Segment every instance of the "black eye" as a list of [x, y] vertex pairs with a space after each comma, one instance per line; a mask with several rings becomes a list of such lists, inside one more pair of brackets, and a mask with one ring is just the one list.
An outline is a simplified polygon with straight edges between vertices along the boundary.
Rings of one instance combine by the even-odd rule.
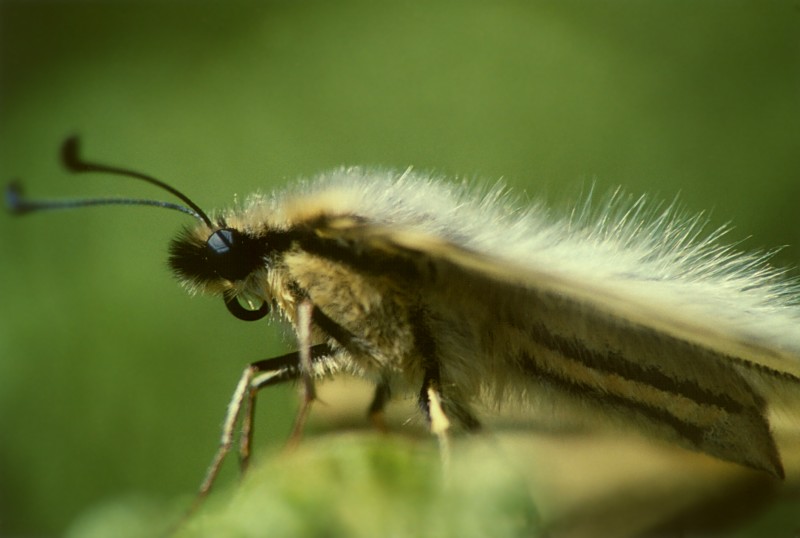
[[169, 264], [179, 278], [189, 280], [201, 285], [221, 278], [232, 282], [242, 280], [258, 270], [266, 267], [267, 261], [266, 257], [270, 249], [269, 240], [264, 236], [252, 236], [231, 228], [223, 228], [213, 232], [204, 240], [200, 240], [191, 229], [186, 229], [170, 243]]
[[245, 278], [265, 263], [263, 259], [264, 247], [260, 242], [255, 241], [235, 229], [225, 228], [213, 232], [206, 241], [205, 253], [210, 269], [219, 276], [231, 281], [241, 280]]
[[258, 309], [251, 309], [247, 308], [241, 303], [237, 297], [230, 293], [226, 292], [224, 295], [224, 301], [228, 311], [240, 320], [249, 321], [256, 321], [268, 315], [270, 311], [269, 305], [264, 301]]
[[221, 229], [214, 232], [207, 240], [207, 248], [213, 253], [217, 255], [225, 255], [231, 252], [236, 235], [239, 235], [232, 229]]

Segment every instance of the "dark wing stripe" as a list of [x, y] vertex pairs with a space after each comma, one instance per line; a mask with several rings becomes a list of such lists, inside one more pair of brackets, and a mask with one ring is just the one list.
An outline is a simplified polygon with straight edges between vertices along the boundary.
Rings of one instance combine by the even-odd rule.
[[653, 367], [645, 367], [626, 359], [620, 353], [613, 351], [602, 353], [588, 349], [575, 339], [568, 339], [551, 333], [540, 323], [531, 328], [531, 338], [543, 347], [581, 363], [588, 368], [610, 374], [615, 374], [632, 381], [640, 382], [663, 391], [683, 396], [701, 404], [714, 405], [732, 413], [739, 413], [745, 408], [741, 403], [726, 395], [709, 391], [692, 381], [674, 379]]
[[613, 407], [622, 407], [636, 412], [659, 423], [663, 423], [672, 427], [680, 436], [689, 441], [691, 445], [699, 448], [702, 443], [704, 430], [700, 427], [682, 420], [661, 408], [633, 400], [601, 390], [595, 386], [572, 380], [551, 370], [540, 367], [531, 355], [523, 353], [520, 359], [520, 365], [526, 374], [542, 380], [559, 389], [578, 398], [588, 398], [602, 404]]
[[304, 251], [348, 266], [356, 270], [366, 274], [391, 276], [398, 277], [404, 280], [411, 280], [419, 277], [419, 271], [416, 261], [406, 256], [400, 256], [364, 248], [361, 244], [342, 238], [335, 239], [322, 237], [312, 230], [304, 232], [297, 231], [295, 237], [300, 249]]
[[[758, 408], [735, 403], [733, 410], [711, 403], [698, 402], [688, 395], [670, 391], [625, 376], [623, 372], [596, 369], [584, 362], [587, 356], [574, 358], [566, 355], [564, 349], [551, 349], [541, 344], [535, 344], [542, 349], [538, 354], [534, 349], [520, 351], [518, 365], [524, 374], [547, 384], [579, 400], [590, 401], [612, 412], [629, 411], [656, 427], [668, 427], [687, 447], [710, 454], [716, 457], [770, 472], [783, 479], [784, 471], [768, 423]], [[582, 350], [586, 354], [590, 354], [590, 350]]]

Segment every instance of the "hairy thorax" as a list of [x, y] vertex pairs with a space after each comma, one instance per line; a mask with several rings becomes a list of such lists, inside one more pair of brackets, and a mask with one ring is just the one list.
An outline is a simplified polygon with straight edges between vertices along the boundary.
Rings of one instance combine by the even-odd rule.
[[286, 255], [283, 260], [289, 278], [316, 305], [326, 305], [322, 309], [325, 314], [352, 334], [353, 340], [346, 350], [365, 371], [382, 375], [402, 372], [404, 377], [418, 377], [421, 373], [419, 358], [415, 356], [411, 324], [418, 304], [411, 289], [405, 290], [398, 288], [388, 279], [377, 276], [354, 274], [351, 269], [341, 264], [301, 252], [294, 252]]

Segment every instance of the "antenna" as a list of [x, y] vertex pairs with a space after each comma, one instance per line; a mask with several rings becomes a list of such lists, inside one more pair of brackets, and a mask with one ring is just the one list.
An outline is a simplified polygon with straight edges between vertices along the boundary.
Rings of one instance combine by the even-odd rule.
[[183, 201], [188, 207], [176, 203], [146, 199], [118, 198], [93, 198], [69, 200], [28, 200], [24, 198], [22, 186], [18, 181], [13, 181], [6, 186], [5, 195], [6, 205], [13, 214], [21, 215], [41, 210], [64, 209], [69, 209], [81, 207], [105, 205], [140, 205], [160, 207], [179, 211], [191, 215], [204, 223], [211, 228], [215, 226], [203, 210], [184, 194], [173, 187], [151, 176], [132, 170], [83, 160], [80, 154], [80, 140], [76, 135], [68, 138], [63, 142], [61, 149], [61, 159], [66, 168], [74, 173], [85, 173], [98, 172], [134, 178], [144, 181], [165, 190]]

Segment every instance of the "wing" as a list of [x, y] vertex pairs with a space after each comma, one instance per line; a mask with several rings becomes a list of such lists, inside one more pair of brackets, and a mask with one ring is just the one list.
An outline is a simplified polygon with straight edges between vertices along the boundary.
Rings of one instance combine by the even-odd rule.
[[654, 282], [634, 279], [624, 283], [578, 279], [566, 272], [542, 270], [471, 250], [434, 234], [395, 227], [382, 227], [346, 217], [316, 220], [313, 234], [328, 244], [337, 259], [360, 271], [377, 271], [385, 277], [393, 275], [402, 286], [417, 286], [433, 325], [447, 380], [463, 389], [482, 390], [505, 396], [511, 390], [528, 393], [541, 388], [638, 428], [646, 434], [783, 477], [784, 472], [768, 418], [768, 403], [759, 388], [764, 377], [800, 395], [800, 359], [796, 350], [771, 345], [770, 339], [709, 318], [698, 318], [693, 308], [679, 309], [680, 300], [691, 304], [692, 285], [676, 291]]

